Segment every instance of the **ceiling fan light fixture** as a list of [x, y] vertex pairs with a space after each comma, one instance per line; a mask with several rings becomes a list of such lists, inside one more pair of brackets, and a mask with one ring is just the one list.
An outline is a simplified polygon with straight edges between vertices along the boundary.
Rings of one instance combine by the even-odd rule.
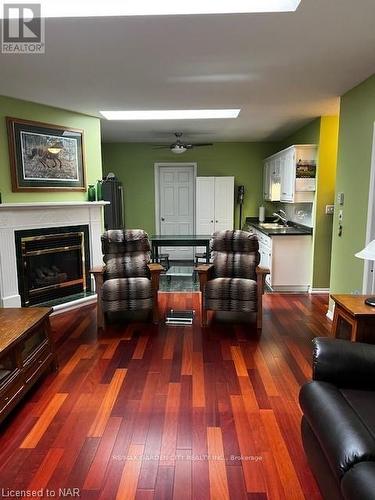
[[[164, 0], [160, 3], [153, 0], [129, 0], [123, 3], [116, 0], [107, 0], [103, 2], [88, 0], [63, 0], [43, 0], [41, 4], [43, 18], [68, 18], [75, 17], [79, 18], [96, 17], [139, 16], [184, 15], [257, 13], [280, 12], [295, 12], [302, 0], [191, 0], [187, 2], [177, 2], [173, 0]], [[6, 4], [19, 4], [19, 0], [8, 0]]]
[[187, 151], [187, 149], [184, 145], [180, 144], [182, 145], [175, 144], [170, 150], [172, 150], [170, 151], [176, 154], [181, 154]]

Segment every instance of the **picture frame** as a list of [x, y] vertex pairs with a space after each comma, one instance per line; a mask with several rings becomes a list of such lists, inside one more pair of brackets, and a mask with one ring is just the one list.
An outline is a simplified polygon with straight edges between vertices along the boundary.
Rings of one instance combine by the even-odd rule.
[[6, 117], [8, 136], [10, 167], [12, 187], [12, 192], [57, 191], [86, 191], [86, 180], [84, 146], [84, 130], [40, 122], [20, 119], [11, 117]]

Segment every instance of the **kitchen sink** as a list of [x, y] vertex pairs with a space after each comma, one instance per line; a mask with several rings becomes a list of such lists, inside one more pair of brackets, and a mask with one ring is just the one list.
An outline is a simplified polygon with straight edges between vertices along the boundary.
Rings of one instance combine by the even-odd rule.
[[287, 227], [277, 223], [259, 223], [259, 226], [265, 229], [284, 229]]

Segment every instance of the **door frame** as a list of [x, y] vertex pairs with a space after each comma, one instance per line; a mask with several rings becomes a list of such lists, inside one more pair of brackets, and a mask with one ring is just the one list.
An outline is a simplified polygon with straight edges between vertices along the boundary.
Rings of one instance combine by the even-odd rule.
[[[375, 123], [374, 121], [371, 163], [368, 204], [366, 231], [366, 245], [373, 239], [375, 239]], [[365, 259], [363, 279], [363, 294], [370, 294], [374, 278], [374, 263]]]
[[160, 171], [160, 167], [193, 167], [193, 234], [195, 233], [196, 223], [195, 219], [196, 217], [196, 188], [197, 166], [197, 162], [155, 162], [154, 165], [154, 177], [155, 209], [155, 234], [158, 235], [160, 234], [160, 191], [159, 187]]

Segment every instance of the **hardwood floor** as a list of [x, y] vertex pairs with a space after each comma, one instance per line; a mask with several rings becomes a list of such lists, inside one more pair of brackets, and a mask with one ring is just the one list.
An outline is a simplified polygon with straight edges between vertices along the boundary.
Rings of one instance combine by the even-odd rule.
[[[42, 490], [45, 497], [52, 489], [59, 497], [59, 488], [79, 489], [80, 498], [89, 499], [221, 499], [248, 500], [321, 498], [305, 458], [301, 443], [299, 426], [301, 415], [298, 404], [299, 386], [311, 376], [311, 338], [328, 334], [330, 323], [325, 316], [328, 297], [321, 295], [269, 295], [264, 297], [264, 326], [262, 335], [258, 338], [254, 326], [213, 321], [203, 332], [196, 317], [193, 327], [170, 327], [141, 323], [114, 326], [97, 338], [95, 323], [95, 308], [88, 307], [52, 318], [53, 334], [59, 341], [58, 351], [60, 370], [57, 374], [49, 374], [14, 411], [0, 429], [0, 488], [15, 490]], [[198, 308], [198, 294], [160, 294], [160, 308]]]

